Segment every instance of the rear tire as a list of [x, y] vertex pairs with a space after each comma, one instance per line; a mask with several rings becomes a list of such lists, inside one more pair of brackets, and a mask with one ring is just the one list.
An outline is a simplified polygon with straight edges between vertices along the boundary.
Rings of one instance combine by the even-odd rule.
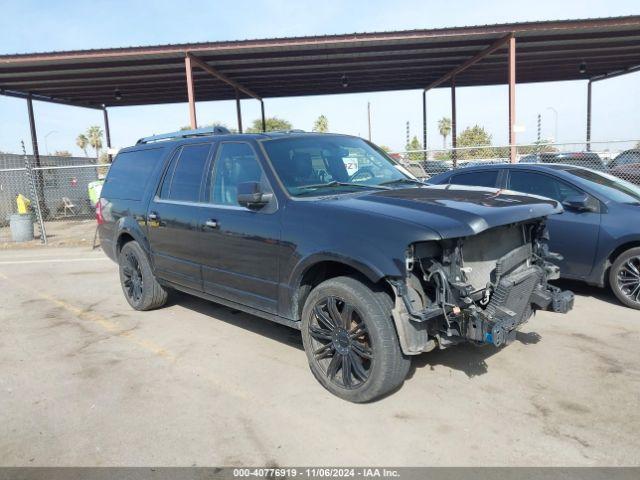
[[323, 282], [312, 290], [305, 303], [302, 316], [302, 339], [312, 373], [325, 388], [335, 395], [350, 402], [361, 403], [376, 399], [400, 386], [406, 377], [411, 364], [410, 357], [403, 356], [391, 315], [392, 302], [388, 294], [371, 285], [350, 277], [337, 277]]
[[155, 309], [161, 307], [166, 303], [168, 296], [168, 292], [158, 283], [153, 274], [147, 257], [144, 251], [136, 241], [130, 241], [123, 246], [119, 255], [119, 271], [121, 284], [125, 297], [130, 305], [136, 310], [143, 311]]
[[635, 247], [628, 250], [619, 255], [613, 263], [610, 269], [609, 276], [609, 283], [613, 292], [620, 302], [631, 308], [640, 309], [640, 247]]

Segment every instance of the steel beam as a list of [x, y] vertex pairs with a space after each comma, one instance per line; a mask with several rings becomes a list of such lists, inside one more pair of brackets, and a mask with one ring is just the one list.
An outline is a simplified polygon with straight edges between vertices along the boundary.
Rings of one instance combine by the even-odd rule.
[[264, 102], [261, 98], [260, 102], [261, 106], [261, 118], [262, 128], [262, 132], [266, 132], [266, 122], [265, 113]]
[[[28, 115], [33, 154], [36, 168], [40, 168], [41, 166], [35, 121], [35, 117], [33, 108], [32, 97], [30, 94], [26, 97], [27, 103]], [[42, 170], [37, 170], [35, 173], [35, 180], [37, 184], [38, 202], [43, 216], [48, 218], [49, 211], [46, 205], [44, 193], [44, 188]]]
[[630, 67], [623, 70], [614, 71], [600, 75], [595, 76], [590, 79], [591, 82], [594, 82], [616, 77], [640, 71], [640, 65], [635, 65], [637, 66]]
[[515, 36], [511, 35], [508, 40], [509, 50], [508, 78], [509, 84], [509, 134], [510, 156], [510, 162], [514, 164], [517, 160], [516, 137], [514, 128], [516, 121], [515, 85], [516, 83], [516, 41]]
[[456, 108], [456, 92], [455, 77], [451, 77], [451, 123], [452, 145], [452, 153], [453, 165], [455, 169], [457, 166], [457, 154], [456, 150], [457, 144], [457, 131]]
[[242, 119], [241, 108], [240, 97], [239, 92], [240, 91], [236, 90], [236, 101], [237, 123], [238, 133], [243, 133]]
[[587, 87], [587, 106], [586, 129], [586, 150], [589, 151], [591, 150], [591, 123], [592, 117], [591, 113], [592, 109], [592, 85], [593, 81], [589, 79]]
[[19, 91], [6, 89], [0, 89], [0, 95], [17, 98], [27, 99], [30, 97], [34, 100], [57, 104], [86, 108], [95, 109], [101, 109], [101, 107], [97, 105], [92, 105], [79, 102], [78, 103], [70, 101], [63, 99], [51, 97], [35, 93], [27, 93]]
[[197, 129], [197, 124], [195, 102], [195, 95], [194, 88], [193, 79], [192, 58], [188, 54], [185, 58], [186, 81], [187, 87], [189, 110], [190, 125], [191, 129]]
[[423, 126], [423, 147], [424, 151], [423, 160], [426, 161], [428, 160], [427, 155], [427, 114], [426, 107], [427, 109], [426, 100], [426, 95], [427, 91], [423, 89], [422, 96], [422, 104]]
[[455, 76], [459, 74], [497, 50], [501, 48], [513, 38], [513, 34], [511, 33], [496, 41], [488, 47], [475, 55], [466, 61], [461, 65], [457, 67], [437, 80], [428, 85], [425, 90], [429, 90], [436, 87], [449, 80], [453, 80]]
[[[108, 112], [106, 107], [103, 107], [103, 114], [104, 120], [105, 134], [107, 150], [111, 148], [110, 128], [109, 123]], [[111, 154], [107, 152], [108, 154], [109, 161], [111, 164], [112, 158]]]
[[191, 53], [187, 52], [186, 57], [190, 59], [193, 63], [193, 64], [206, 71], [206, 72], [231, 86], [235, 89], [244, 93], [249, 96], [258, 100], [261, 100], [261, 97], [251, 90], [241, 85], [224, 74], [220, 72]]

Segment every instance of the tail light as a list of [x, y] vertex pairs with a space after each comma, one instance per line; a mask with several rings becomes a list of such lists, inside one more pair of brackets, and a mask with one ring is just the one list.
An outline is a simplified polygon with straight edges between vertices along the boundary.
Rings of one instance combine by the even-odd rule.
[[96, 220], [98, 225], [102, 225], [105, 221], [103, 214], [103, 208], [105, 203], [106, 205], [106, 201], [102, 198], [100, 198], [96, 205]]

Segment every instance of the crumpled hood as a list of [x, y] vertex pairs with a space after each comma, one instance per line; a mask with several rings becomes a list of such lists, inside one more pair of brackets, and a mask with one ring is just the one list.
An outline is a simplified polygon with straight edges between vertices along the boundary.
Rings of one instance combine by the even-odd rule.
[[562, 208], [559, 203], [551, 199], [504, 190], [446, 185], [369, 192], [359, 195], [334, 200], [342, 207], [362, 211], [363, 216], [370, 212], [425, 226], [435, 231], [443, 238], [455, 238], [473, 235], [494, 227], [542, 217], [562, 212]]

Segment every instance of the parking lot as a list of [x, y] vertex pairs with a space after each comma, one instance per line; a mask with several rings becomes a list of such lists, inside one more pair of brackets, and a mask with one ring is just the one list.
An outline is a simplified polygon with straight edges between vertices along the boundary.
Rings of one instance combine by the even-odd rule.
[[116, 266], [100, 252], [78, 247], [0, 251], [0, 464], [5, 466], [208, 465], [561, 465], [566, 466], [637, 465], [640, 460], [639, 428], [640, 424], [640, 312], [620, 307], [609, 293], [577, 284], [567, 284], [578, 293], [574, 310], [567, 316], [541, 312], [525, 326], [514, 344], [504, 349], [461, 347], [415, 357], [410, 377], [401, 389], [377, 402], [365, 405], [347, 404], [323, 390], [309, 372], [298, 331], [177, 293], [165, 309], [142, 313], [131, 310], [120, 292]]

